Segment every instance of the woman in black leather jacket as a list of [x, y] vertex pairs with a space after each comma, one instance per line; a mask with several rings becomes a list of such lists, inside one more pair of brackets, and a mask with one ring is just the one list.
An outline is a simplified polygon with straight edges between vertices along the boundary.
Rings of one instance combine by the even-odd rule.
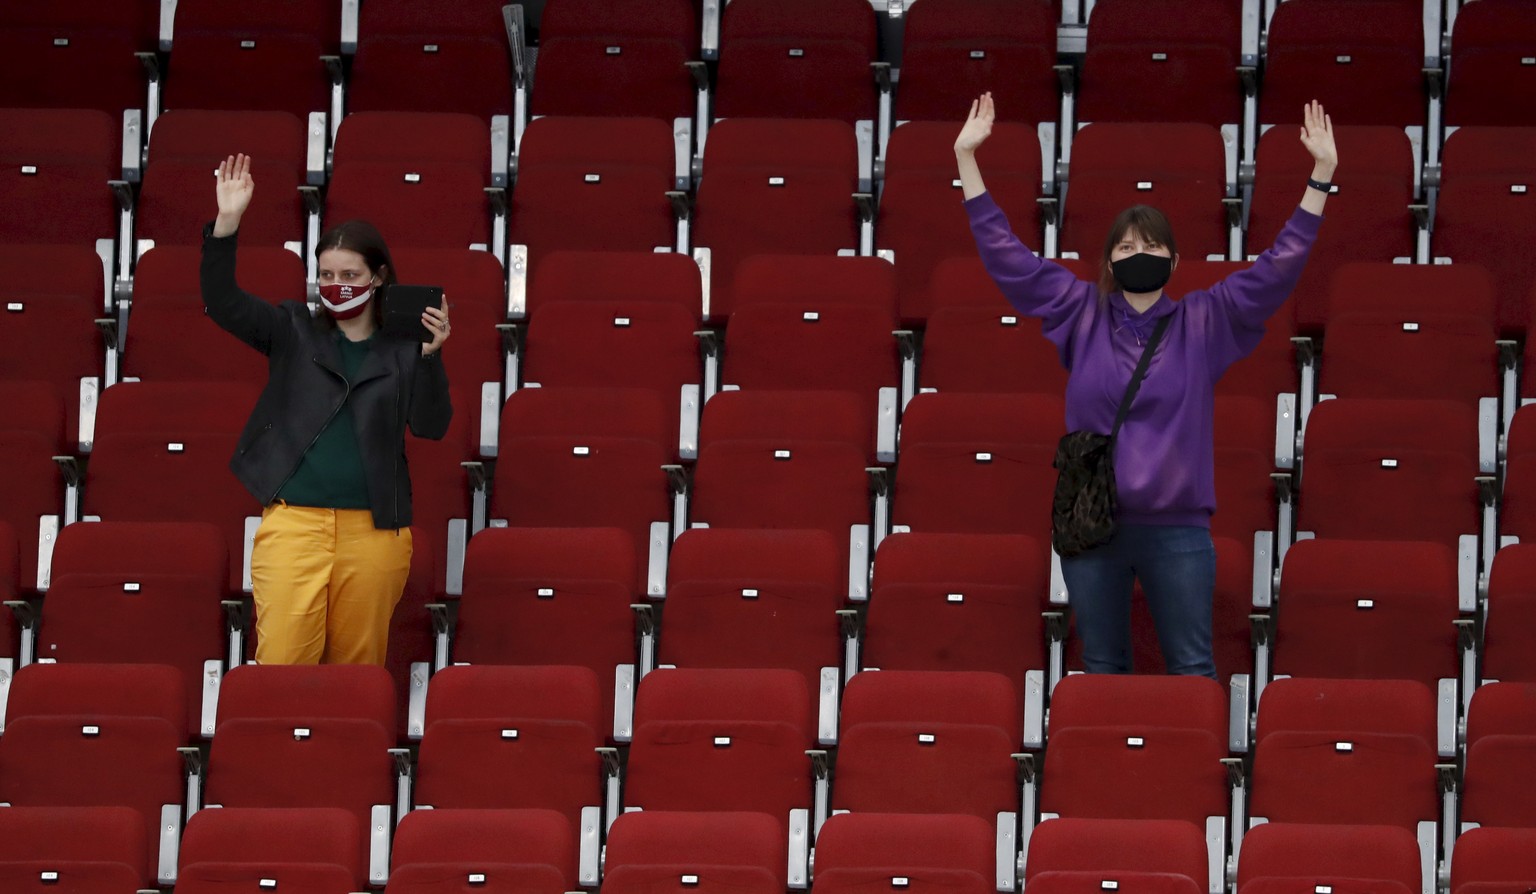
[[322, 235], [316, 248], [323, 313], [314, 314], [299, 300], [272, 305], [240, 290], [235, 279], [236, 235], [254, 188], [248, 157], [241, 155], [226, 159], [217, 172], [218, 218], [205, 229], [201, 271], [202, 294], [209, 316], [220, 326], [269, 358], [269, 378], [235, 450], [230, 469], [266, 508], [253, 545], [252, 572], [259, 663], [384, 663], [390, 616], [403, 591], [411, 557], [411, 489], [404, 451], [405, 431], [435, 440], [445, 435], [452, 412], [440, 351], [450, 332], [447, 303], [427, 309], [420, 320], [432, 338], [425, 343], [381, 332], [381, 302], [373, 300], [377, 289], [396, 280], [388, 250], [377, 230], [363, 221], [347, 221]]

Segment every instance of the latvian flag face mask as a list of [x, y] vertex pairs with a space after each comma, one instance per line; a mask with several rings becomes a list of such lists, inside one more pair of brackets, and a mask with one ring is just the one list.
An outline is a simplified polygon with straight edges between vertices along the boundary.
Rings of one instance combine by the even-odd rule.
[[359, 315], [365, 310], [372, 296], [372, 284], [347, 284], [333, 283], [319, 286], [319, 291], [322, 303], [332, 319], [341, 320], [350, 319]]

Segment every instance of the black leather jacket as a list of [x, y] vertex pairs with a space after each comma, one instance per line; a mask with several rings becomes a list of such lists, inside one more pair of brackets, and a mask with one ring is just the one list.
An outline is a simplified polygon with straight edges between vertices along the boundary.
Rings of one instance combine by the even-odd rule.
[[218, 325], [269, 357], [269, 378], [237, 445], [229, 468], [262, 505], [271, 504], [306, 452], [344, 403], [350, 400], [375, 528], [392, 529], [409, 526], [412, 518], [410, 481], [404, 448], [405, 428], [420, 438], [442, 439], [452, 416], [447, 377], [439, 356], [421, 357], [420, 343], [379, 334], [355, 381], [347, 383], [332, 331], [313, 317], [306, 304], [292, 300], [273, 306], [241, 290], [235, 281], [236, 235], [216, 237], [205, 227], [200, 276], [202, 296], [209, 315]]

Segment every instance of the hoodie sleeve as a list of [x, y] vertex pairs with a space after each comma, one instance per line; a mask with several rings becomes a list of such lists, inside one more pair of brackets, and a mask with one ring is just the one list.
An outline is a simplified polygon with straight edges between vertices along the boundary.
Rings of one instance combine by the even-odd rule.
[[1291, 295], [1303, 271], [1323, 218], [1298, 207], [1277, 237], [1275, 243], [1247, 268], [1232, 274], [1210, 289], [1212, 319], [1209, 334], [1211, 341], [1209, 357], [1213, 373], [1217, 374], [1252, 351], [1262, 338], [1266, 323]]
[[1022, 314], [1041, 318], [1044, 335], [1065, 351], [1070, 335], [1078, 318], [1094, 304], [1095, 286], [1078, 279], [1064, 267], [1039, 257], [1022, 243], [1011, 229], [1006, 217], [988, 192], [965, 202], [974, 239], [986, 269], [1009, 303]]

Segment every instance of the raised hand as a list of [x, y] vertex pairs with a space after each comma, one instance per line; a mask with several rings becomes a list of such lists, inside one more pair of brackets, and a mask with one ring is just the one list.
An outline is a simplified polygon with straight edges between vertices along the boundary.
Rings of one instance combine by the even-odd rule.
[[242, 153], [229, 157], [220, 164], [216, 172], [216, 192], [218, 215], [214, 227], [214, 236], [228, 236], [237, 230], [241, 219], [249, 205], [254, 189], [254, 182], [250, 172], [250, 158]]
[[1331, 120], [1320, 103], [1314, 100], [1304, 107], [1300, 138], [1303, 145], [1315, 160], [1318, 173], [1323, 174], [1315, 179], [1329, 181], [1338, 163], [1338, 157]]
[[995, 116], [995, 109], [991, 95], [989, 91], [973, 101], [967, 118], [955, 143], [956, 154], [972, 154], [990, 135]]

